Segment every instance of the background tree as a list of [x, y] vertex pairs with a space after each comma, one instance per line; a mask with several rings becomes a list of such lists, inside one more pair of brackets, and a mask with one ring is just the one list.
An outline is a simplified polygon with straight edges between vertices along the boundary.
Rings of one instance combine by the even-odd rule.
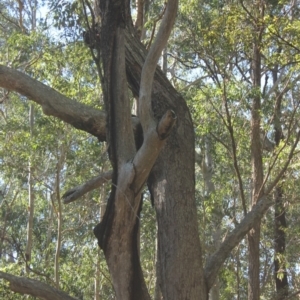
[[[114, 299], [113, 284], [117, 298], [146, 299], [154, 292], [155, 226], [149, 202], [145, 201], [140, 213], [141, 193], [149, 172], [148, 185], [156, 212], [158, 249], [156, 277], [164, 299], [206, 299], [218, 275], [220, 298], [257, 299], [260, 294], [267, 298], [298, 293], [296, 244], [297, 220], [298, 139], [298, 46], [295, 38], [298, 34], [297, 7], [296, 3], [243, 3], [239, 1], [203, 3], [181, 1], [178, 19], [166, 49], [166, 41], [173, 24], [176, 2], [137, 3], [145, 18], [137, 23], [148, 52], [140, 41], [131, 24], [130, 7], [128, 2], [109, 1], [96, 4], [94, 13], [89, 2], [53, 2], [42, 20], [38, 20], [35, 32], [30, 32], [31, 19], [24, 13], [31, 2], [18, 3], [7, 1], [5, 9], [1, 10], [1, 42], [6, 51], [2, 57], [3, 64], [0, 68], [0, 84], [3, 88], [1, 149], [3, 174], [1, 180], [3, 195], [1, 205], [1, 277], [11, 282], [11, 290], [27, 293], [39, 297], [69, 299], [67, 295], [49, 286], [55, 286], [54, 265], [56, 265], [56, 285], [74, 297], [89, 299], [100, 294], [106, 299]], [[29, 153], [34, 161], [34, 192], [36, 196], [32, 256], [28, 276], [48, 284], [12, 276], [23, 274], [24, 262], [27, 184], [26, 178]], [[282, 207], [293, 225], [284, 229], [280, 223], [276, 230], [288, 244], [280, 249], [274, 248], [274, 212], [272, 207], [275, 200], [281, 205], [274, 208], [282, 217]], [[101, 224], [96, 227], [96, 234], [111, 273], [111, 282], [103, 258], [99, 255], [91, 231], [100, 218], [100, 204], [109, 193], [106, 181], [113, 179], [107, 209]], [[29, 141], [28, 98], [35, 102], [35, 128], [39, 129]], [[83, 45], [80, 29], [83, 23], [93, 40], [91, 52]], [[254, 225], [258, 234], [252, 248], [243, 239]], [[59, 208], [60, 191], [65, 190], [64, 201], [69, 203], [84, 195], [82, 202]], [[130, 112], [133, 99], [129, 95], [139, 99], [138, 117], [131, 117]], [[108, 150], [113, 172], [107, 166], [106, 148], [94, 138], [108, 142]], [[155, 64], [165, 48], [163, 70], [170, 82]], [[140, 244], [141, 254], [137, 251], [137, 226], [141, 226]], [[5, 285], [1, 291], [5, 298], [12, 297]], [[256, 252], [255, 259], [248, 257], [248, 246]], [[54, 246], [61, 244], [54, 263]], [[282, 190], [281, 197], [275, 198], [273, 191]], [[279, 129], [283, 132], [283, 139], [276, 139]], [[72, 127], [85, 131], [92, 136], [76, 131]], [[150, 239], [152, 252], [146, 252]], [[101, 80], [103, 92], [99, 88], [98, 74]], [[140, 122], [144, 138], [141, 144]], [[273, 260], [281, 263], [274, 269]], [[46, 118], [41, 112], [57, 118]], [[251, 278], [248, 290], [248, 270]], [[197, 166], [195, 174], [195, 149]], [[270, 275], [275, 271], [275, 281]], [[56, 219], [60, 220], [60, 231]], [[128, 95], [127, 82], [131, 91]]]

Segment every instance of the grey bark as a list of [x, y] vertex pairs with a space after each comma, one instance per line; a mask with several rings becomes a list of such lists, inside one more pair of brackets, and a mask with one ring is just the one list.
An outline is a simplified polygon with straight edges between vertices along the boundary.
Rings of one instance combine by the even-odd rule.
[[31, 295], [40, 299], [47, 300], [75, 300], [77, 299], [70, 296], [64, 292], [59, 290], [39, 281], [23, 277], [16, 276], [0, 271], [0, 278], [5, 279], [3, 280], [9, 281], [11, 290], [17, 293]]

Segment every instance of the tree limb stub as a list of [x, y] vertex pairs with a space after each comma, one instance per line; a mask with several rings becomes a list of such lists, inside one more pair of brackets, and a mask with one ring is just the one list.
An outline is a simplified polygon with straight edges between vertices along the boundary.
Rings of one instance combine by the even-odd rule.
[[[141, 189], [146, 180], [154, 162], [155, 162], [160, 150], [164, 143], [162, 141], [166, 139], [169, 135], [171, 131], [175, 124], [177, 118], [175, 114], [172, 110], [168, 110], [158, 124], [156, 130], [154, 131], [146, 137], [145, 142], [145, 147], [141, 148], [133, 161], [136, 173], [135, 178], [135, 182], [131, 183], [131, 187], [135, 191], [136, 195]], [[112, 179], [112, 172], [111, 170], [91, 179], [83, 184], [73, 188], [64, 193], [62, 197], [65, 204], [71, 203], [90, 191], [91, 191], [99, 187], [104, 183]], [[152, 140], [153, 138], [155, 139], [155, 131], [156, 131], [158, 139]], [[146, 145], [151, 145], [147, 148]], [[147, 167], [144, 166], [145, 163]]]
[[112, 179], [112, 171], [107, 171], [109, 172], [102, 173], [102, 174], [91, 179], [85, 183], [79, 186], [73, 188], [67, 191], [62, 197], [65, 204], [71, 203], [90, 191], [100, 187], [102, 184]]
[[147, 179], [150, 172], [164, 144], [166, 139], [169, 135], [176, 122], [176, 116], [174, 112], [169, 109], [162, 118], [158, 124], [156, 128], [154, 127], [145, 134], [144, 139], [144, 143], [135, 156], [133, 160], [133, 164], [135, 169], [136, 175], [131, 187], [135, 194], [139, 193]]
[[9, 281], [10, 285], [9, 286], [12, 291], [18, 293], [23, 294], [27, 294], [41, 299], [48, 300], [75, 300], [77, 299], [70, 296], [64, 292], [50, 286], [49, 285], [39, 281], [23, 277], [21, 277], [10, 274], [0, 271], [0, 278]]
[[175, 124], [177, 117], [174, 111], [170, 110], [168, 110], [165, 114], [160, 121], [157, 126], [157, 131], [158, 137], [162, 140], [166, 139], [169, 135], [171, 131], [171, 130]]

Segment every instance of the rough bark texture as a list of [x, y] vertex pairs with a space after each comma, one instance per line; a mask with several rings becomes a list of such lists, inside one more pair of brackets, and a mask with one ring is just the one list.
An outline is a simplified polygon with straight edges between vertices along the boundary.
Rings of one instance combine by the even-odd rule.
[[[172, 289], [183, 285], [181, 296], [185, 292], [187, 299], [206, 299], [207, 293], [203, 278], [203, 271], [201, 267], [201, 253], [198, 236], [194, 197], [194, 179], [193, 175], [194, 169], [194, 133], [191, 118], [184, 100], [175, 90], [159, 69], [157, 69], [154, 80], [152, 96], [152, 106], [156, 117], [162, 114], [160, 108], [169, 108], [177, 112], [177, 122], [174, 131], [171, 135], [153, 170], [152, 175], [149, 179], [151, 190], [154, 195], [158, 220], [165, 228], [160, 226], [159, 233], [161, 241], [159, 247], [162, 281], [165, 295], [175, 293]], [[6, 67], [0, 66], [0, 86], [20, 93], [32, 99], [42, 106], [46, 108], [46, 112], [96, 136], [105, 138], [106, 134], [105, 127], [105, 113], [93, 108], [83, 105], [64, 96], [24, 74]], [[207, 262], [205, 272], [208, 289], [212, 286], [220, 268], [232, 250], [243, 238], [256, 222], [260, 220], [268, 208], [272, 205], [272, 201], [266, 197], [262, 197], [236, 229], [234, 229]], [[130, 32], [126, 29], [126, 64], [127, 78], [134, 93], [138, 94], [141, 70], [145, 57], [145, 49]], [[285, 163], [280, 172], [265, 193], [268, 194], [285, 171], [294, 152], [300, 137], [299, 133], [289, 155], [289, 160]], [[165, 208], [171, 207], [170, 214]], [[177, 266], [172, 265], [173, 261], [179, 264]], [[179, 263], [179, 257], [185, 258]], [[174, 234], [174, 239], [168, 240]], [[131, 119], [136, 122], [137, 118]], [[178, 234], [177, 229], [181, 227]], [[53, 297], [49, 299], [57, 299]]]
[[[160, 269], [161, 288], [164, 299], [207, 299], [207, 293], [202, 265], [202, 257], [198, 230], [194, 189], [195, 184], [194, 173], [195, 154], [194, 149], [194, 133], [192, 121], [187, 105], [181, 95], [177, 92], [159, 69], [157, 67], [155, 75], [152, 92], [152, 108], [155, 119], [160, 119], [164, 111], [169, 108], [173, 110], [177, 116], [177, 121], [174, 130], [168, 139], [153, 168], [147, 183], [154, 199], [158, 225], [158, 257]], [[133, 33], [126, 31], [126, 63], [127, 78], [134, 95], [138, 96], [141, 70], [146, 56], [146, 50]]]
[[137, 239], [138, 221], [141, 199], [140, 194], [135, 192], [131, 187], [135, 177], [135, 168], [132, 160], [135, 154], [135, 143], [131, 124], [130, 103], [126, 89], [127, 85], [125, 67], [124, 27], [127, 13], [125, 3], [118, 1], [100, 1], [100, 10], [103, 16], [101, 30], [101, 46], [103, 73], [102, 85], [104, 93], [105, 108], [107, 113], [107, 139], [109, 146], [109, 155], [113, 167], [112, 188], [107, 207], [102, 222], [95, 227], [94, 232], [105, 255], [117, 297], [117, 299], [150, 299], [144, 280], [140, 264], [137, 248]]
[[[145, 141], [150, 134], [153, 121], [157, 123], [162, 119], [166, 111], [172, 109], [177, 116], [176, 130], [172, 132], [165, 146], [161, 155], [153, 169], [150, 182], [152, 192], [154, 196], [158, 222], [158, 241], [162, 292], [165, 299], [207, 299], [207, 294], [205, 286], [201, 258], [201, 251], [199, 237], [197, 229], [197, 221], [194, 191], [194, 135], [191, 117], [185, 102], [162, 75], [163, 81], [153, 86], [152, 99], [156, 99], [152, 104], [152, 112], [148, 110], [149, 86], [143, 86], [145, 79], [151, 81], [151, 72], [155, 72], [155, 58], [159, 52], [159, 43], [154, 43], [153, 56], [147, 58], [149, 69], [144, 68], [142, 78], [142, 93], [140, 94], [140, 86], [141, 70], [145, 60], [145, 51], [135, 36], [130, 36], [126, 44], [126, 57], [130, 46], [137, 47], [134, 51], [129, 51], [131, 55], [140, 55], [139, 59], [133, 56], [133, 64], [129, 65], [132, 69], [126, 72], [131, 76], [129, 81], [136, 96], [140, 95], [141, 121], [144, 131], [144, 143], [140, 151], [147, 146]], [[106, 253], [112, 253], [117, 245], [120, 249], [120, 233], [113, 244], [109, 241], [104, 247]], [[120, 262], [130, 262], [137, 254], [124, 258], [125, 253], [130, 254], [134, 249], [129, 249], [131, 243], [129, 242], [123, 256], [119, 256]], [[116, 216], [117, 211], [125, 209], [117, 199], [122, 195], [115, 195], [115, 214], [114, 219], [122, 219]], [[135, 298], [129, 295], [130, 299], [147, 299], [141, 296]], [[137, 268], [133, 273], [139, 276], [140, 272]], [[166, 82], [169, 89], [169, 93], [163, 86]], [[134, 286], [141, 289], [138, 280]], [[118, 258], [114, 257], [114, 263], [118, 265]], [[166, 15], [174, 13], [167, 9]], [[111, 232], [116, 230], [113, 222]], [[118, 170], [118, 178], [123, 177]], [[152, 139], [148, 146], [154, 145]], [[113, 34], [112, 26], [109, 34]], [[104, 49], [104, 53], [112, 53]], [[170, 24], [166, 22], [168, 27], [170, 31]], [[107, 256], [108, 264], [111, 258]], [[121, 236], [127, 238], [123, 232]], [[126, 220], [126, 215], [121, 218]], [[105, 39], [105, 45], [109, 44]], [[109, 56], [105, 56], [107, 62]], [[128, 268], [132, 273], [133, 269]], [[132, 197], [128, 194], [127, 198]]]

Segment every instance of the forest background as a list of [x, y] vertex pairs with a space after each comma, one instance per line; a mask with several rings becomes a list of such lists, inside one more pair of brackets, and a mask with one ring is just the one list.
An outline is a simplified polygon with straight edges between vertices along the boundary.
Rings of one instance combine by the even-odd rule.
[[[300, 264], [299, 159], [300, 49], [300, 4], [296, 1], [197, 1], [183, 0], [179, 3], [177, 16], [172, 32], [159, 60], [159, 72], [164, 75], [186, 102], [191, 114], [194, 134], [195, 168], [195, 206], [207, 291], [211, 300], [226, 299], [300, 299]], [[104, 129], [105, 92], [101, 87], [101, 68], [105, 68], [105, 63], [99, 64], [97, 14], [94, 4], [87, 1], [4, 1], [0, 3], [0, 93], [0, 276], [0, 298], [7, 299], [31, 299], [41, 296], [25, 285], [44, 283], [40, 288], [50, 294], [62, 289], [66, 293], [51, 299], [81, 299], [117, 299], [118, 289], [109, 272], [109, 256], [100, 250], [92, 230], [103, 217], [111, 187], [112, 172], [104, 135], [92, 128], [95, 124]], [[145, 286], [152, 299], [185, 299], [179, 293], [170, 297], [170, 279], [160, 268], [157, 235], [159, 223], [156, 218], [159, 203], [144, 186], [142, 210], [139, 215], [138, 248]], [[137, 37], [148, 51], [154, 42], [166, 11], [166, 4], [162, 1], [145, 0], [131, 3], [131, 14]], [[52, 87], [37, 95], [24, 92], [23, 73], [35, 80], [28, 84], [39, 82]], [[133, 115], [139, 115], [136, 91], [128, 82], [130, 103]], [[257, 203], [265, 205], [250, 225], [244, 225]], [[63, 94], [61, 110], [50, 103], [54, 98], [51, 89]], [[215, 268], [213, 264], [223, 251], [227, 256]], [[230, 239], [236, 238], [228, 251], [226, 242]], [[68, 115], [64, 112], [65, 106], [72, 112]], [[139, 123], [138, 118], [132, 117], [133, 124]], [[123, 299], [136, 299], [133, 295]], [[183, 222], [189, 223], [188, 215]], [[180, 114], [176, 112], [180, 124]]]

